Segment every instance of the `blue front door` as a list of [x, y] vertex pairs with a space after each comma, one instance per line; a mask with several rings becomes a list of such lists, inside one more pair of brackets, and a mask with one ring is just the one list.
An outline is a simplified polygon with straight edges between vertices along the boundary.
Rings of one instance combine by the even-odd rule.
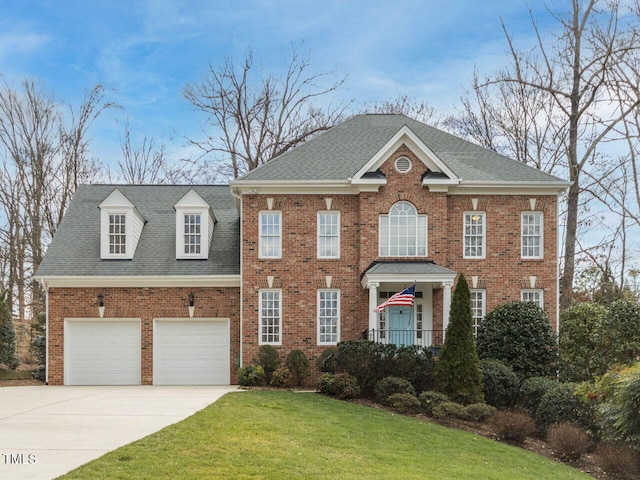
[[387, 308], [388, 321], [389, 336], [389, 342], [399, 346], [404, 345], [414, 345], [414, 327], [413, 308], [409, 307], [392, 306]]

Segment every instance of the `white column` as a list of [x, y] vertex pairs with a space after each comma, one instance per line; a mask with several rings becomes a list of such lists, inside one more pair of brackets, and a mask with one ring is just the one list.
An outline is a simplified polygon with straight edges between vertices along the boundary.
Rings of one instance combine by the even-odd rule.
[[380, 284], [376, 282], [370, 282], [366, 285], [369, 290], [369, 330], [377, 329], [378, 314], [373, 311], [378, 305], [378, 297], [377, 290]]
[[443, 293], [443, 342], [445, 337], [449, 321], [450, 310], [451, 304], [451, 289], [453, 285], [453, 281], [446, 281], [442, 283]]

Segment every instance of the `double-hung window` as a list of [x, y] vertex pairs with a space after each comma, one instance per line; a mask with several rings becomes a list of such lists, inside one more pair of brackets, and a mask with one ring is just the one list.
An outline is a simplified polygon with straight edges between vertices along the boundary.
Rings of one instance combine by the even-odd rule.
[[464, 212], [464, 258], [485, 258], [486, 240], [486, 229], [485, 212]]
[[109, 214], [108, 218], [109, 232], [109, 255], [122, 255], [126, 254], [126, 214]]
[[478, 330], [485, 315], [486, 309], [486, 303], [485, 299], [486, 295], [484, 289], [473, 289], [470, 291], [471, 297], [472, 311], [473, 329], [474, 335], [477, 335]]
[[418, 214], [416, 208], [409, 202], [402, 201], [393, 205], [388, 214], [380, 215], [379, 220], [379, 256], [398, 257], [423, 256], [427, 256], [427, 216]]
[[527, 301], [533, 302], [537, 305], [543, 310], [543, 290], [539, 289], [525, 289], [521, 291], [521, 300], [524, 302], [529, 302]]
[[282, 214], [278, 211], [264, 211], [259, 213], [259, 258], [282, 258]]
[[320, 211], [317, 216], [317, 254], [318, 258], [340, 258], [340, 213], [333, 211]]
[[281, 290], [260, 290], [260, 304], [259, 308], [260, 326], [260, 344], [268, 344], [281, 345], [282, 314]]
[[199, 254], [201, 253], [202, 238], [201, 233], [201, 214], [184, 214], [184, 254], [188, 255]]
[[340, 339], [340, 294], [339, 290], [318, 290], [317, 314], [318, 318], [318, 344], [323, 345], [331, 345], [336, 344]]
[[521, 254], [522, 258], [536, 259], [543, 258], [543, 216], [541, 212], [523, 212], [521, 218]]

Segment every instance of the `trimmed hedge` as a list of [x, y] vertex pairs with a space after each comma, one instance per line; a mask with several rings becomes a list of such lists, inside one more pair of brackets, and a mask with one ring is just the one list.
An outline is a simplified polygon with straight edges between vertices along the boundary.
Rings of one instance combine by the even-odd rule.
[[416, 394], [415, 390], [409, 381], [403, 378], [397, 377], [385, 377], [376, 384], [375, 389], [376, 396], [379, 402], [383, 404], [388, 404], [389, 396], [396, 394], [408, 394], [414, 396]]

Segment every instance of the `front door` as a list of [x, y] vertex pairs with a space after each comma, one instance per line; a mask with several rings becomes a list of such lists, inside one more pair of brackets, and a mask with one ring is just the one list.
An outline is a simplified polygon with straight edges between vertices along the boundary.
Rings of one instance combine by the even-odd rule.
[[389, 342], [399, 346], [406, 345], [414, 345], [414, 321], [413, 308], [410, 307], [392, 306], [391, 307], [387, 307], [389, 336]]

